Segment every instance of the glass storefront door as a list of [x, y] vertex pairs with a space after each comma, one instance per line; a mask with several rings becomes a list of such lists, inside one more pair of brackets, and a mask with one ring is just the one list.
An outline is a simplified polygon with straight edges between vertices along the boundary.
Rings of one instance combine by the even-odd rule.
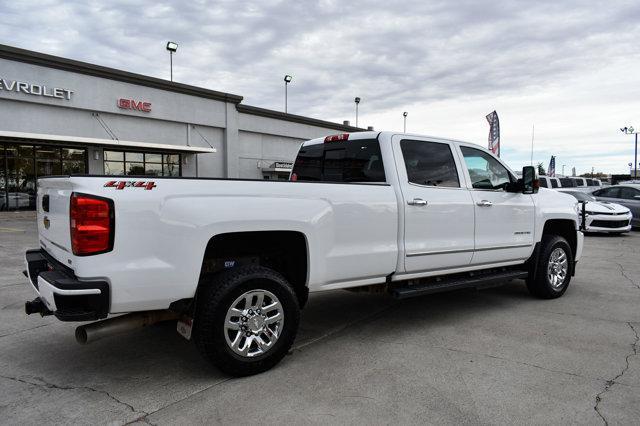
[[0, 142], [0, 210], [24, 210], [35, 209], [36, 189], [36, 179], [41, 176], [67, 174], [81, 174], [86, 173], [87, 163], [86, 150], [79, 148], [61, 147], [53, 145], [36, 145], [20, 143], [8, 143]]

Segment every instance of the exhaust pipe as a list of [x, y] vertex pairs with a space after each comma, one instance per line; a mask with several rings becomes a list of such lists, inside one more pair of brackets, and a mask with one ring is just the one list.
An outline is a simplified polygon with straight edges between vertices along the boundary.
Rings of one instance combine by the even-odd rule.
[[81, 344], [87, 344], [111, 335], [125, 332], [150, 325], [160, 322], [178, 319], [179, 315], [173, 311], [165, 310], [158, 310], [156, 311], [147, 311], [128, 314], [80, 326], [76, 328], [75, 335], [77, 342]]

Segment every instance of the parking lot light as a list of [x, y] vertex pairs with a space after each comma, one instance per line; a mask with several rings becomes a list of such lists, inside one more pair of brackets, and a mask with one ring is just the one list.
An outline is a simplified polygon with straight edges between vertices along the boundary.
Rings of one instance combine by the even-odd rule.
[[288, 100], [288, 94], [287, 89], [288, 85], [292, 80], [292, 76], [290, 75], [286, 75], [284, 76], [285, 88], [285, 113], [289, 112], [288, 111], [288, 104], [287, 106]]
[[173, 53], [177, 52], [178, 44], [177, 43], [169, 41], [166, 45], [166, 50], [168, 50], [170, 54], [170, 81], [173, 81], [173, 76], [172, 57]]
[[638, 132], [631, 126], [627, 127], [625, 127], [620, 129], [622, 133], [629, 134], [634, 134], [635, 136], [635, 143], [634, 164], [634, 174], [633, 178], [636, 179], [638, 176]]

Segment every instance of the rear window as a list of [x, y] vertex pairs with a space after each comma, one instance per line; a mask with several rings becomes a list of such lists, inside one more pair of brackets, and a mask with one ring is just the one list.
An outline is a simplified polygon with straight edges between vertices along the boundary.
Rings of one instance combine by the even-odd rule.
[[547, 180], [545, 178], [541, 177], [540, 176], [539, 183], [540, 187], [548, 188]]
[[377, 182], [386, 182], [382, 158], [378, 141], [374, 139], [368, 140], [352, 140], [329, 142], [305, 146], [300, 149], [292, 171], [292, 180], [301, 181], [332, 182], [358, 182], [362, 183]]
[[576, 184], [574, 180], [569, 178], [560, 178], [560, 180], [562, 187], [576, 187]]
[[553, 188], [557, 188], [559, 187], [558, 182], [559, 181], [555, 178], [551, 178], [553, 179], [550, 179], [552, 189]]

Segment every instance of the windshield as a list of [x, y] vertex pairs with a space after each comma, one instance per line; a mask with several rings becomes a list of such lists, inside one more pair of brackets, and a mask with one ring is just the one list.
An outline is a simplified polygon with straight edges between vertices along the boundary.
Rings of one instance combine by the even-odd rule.
[[579, 192], [569, 191], [564, 192], [573, 196], [579, 201], [596, 201], [596, 198], [588, 194], [583, 193]]

